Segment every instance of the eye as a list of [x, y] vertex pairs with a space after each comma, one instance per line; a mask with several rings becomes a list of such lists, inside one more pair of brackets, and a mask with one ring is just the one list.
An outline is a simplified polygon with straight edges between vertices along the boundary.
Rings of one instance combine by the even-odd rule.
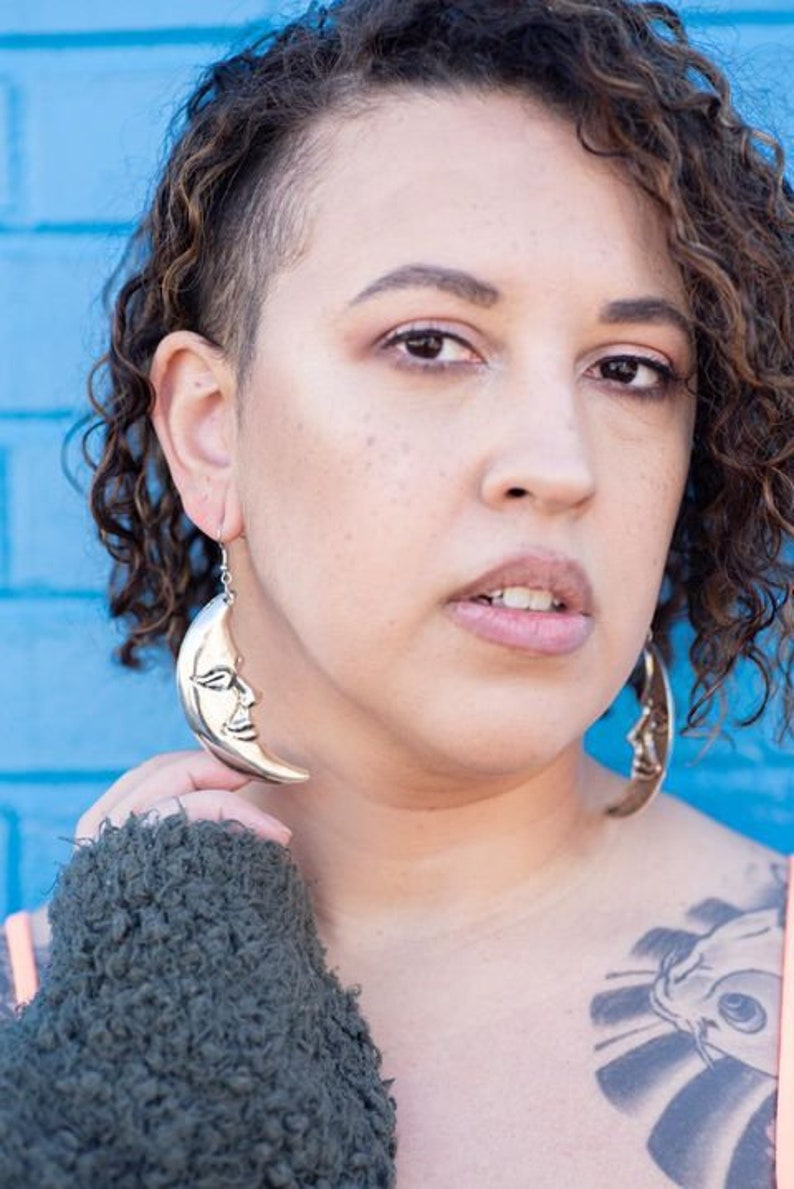
[[767, 1022], [767, 1015], [765, 1010], [758, 1000], [749, 995], [734, 992], [723, 994], [718, 1001], [718, 1010], [723, 1019], [735, 1029], [745, 1033], [757, 1033], [765, 1027]]
[[611, 386], [625, 389], [640, 396], [663, 396], [681, 383], [680, 378], [670, 364], [653, 357], [627, 353], [621, 353], [600, 359], [588, 369], [586, 374]]
[[447, 330], [429, 325], [417, 325], [400, 330], [387, 337], [381, 344], [381, 350], [392, 354], [399, 365], [420, 370], [438, 370], [448, 367], [482, 362], [481, 356], [465, 339]]

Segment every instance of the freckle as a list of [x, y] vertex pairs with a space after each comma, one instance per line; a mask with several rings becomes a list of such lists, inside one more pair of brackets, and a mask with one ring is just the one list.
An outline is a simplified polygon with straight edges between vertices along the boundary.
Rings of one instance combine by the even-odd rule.
[[374, 434], [368, 434], [365, 440], [365, 444], [367, 447], [371, 447], [375, 444], [376, 438]]

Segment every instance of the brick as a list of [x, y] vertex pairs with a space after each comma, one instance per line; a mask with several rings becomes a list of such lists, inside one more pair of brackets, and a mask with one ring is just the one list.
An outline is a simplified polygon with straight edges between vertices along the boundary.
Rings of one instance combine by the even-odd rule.
[[11, 83], [6, 79], [0, 78], [0, 215], [12, 206], [13, 197], [14, 152], [17, 144], [18, 130], [16, 123]]
[[17, 0], [0, 0], [0, 28], [7, 33], [37, 34], [55, 32], [102, 31], [135, 29], [149, 32], [180, 26], [199, 27], [203, 25], [216, 26], [225, 24], [236, 25], [265, 18], [272, 14], [298, 10], [306, 6], [293, 0], [180, 0], [136, 0], [135, 4], [108, 4], [106, 0], [81, 0], [80, 4], [64, 4], [62, 0], [29, 0], [23, 5]]
[[37, 423], [6, 421], [0, 418], [0, 447], [5, 459], [7, 557], [1, 580], [5, 594], [36, 588], [54, 593], [69, 591], [100, 591], [104, 589], [108, 568], [106, 556], [99, 544], [87, 510], [85, 497], [77, 493], [69, 483], [62, 468], [60, 451], [71, 419], [43, 420]]
[[107, 623], [103, 607], [98, 599], [0, 599], [0, 655], [7, 694], [4, 702], [3, 743], [0, 771], [6, 778], [47, 772], [104, 771], [127, 768], [156, 752], [192, 745], [192, 738], [184, 725], [169, 665], [150, 672], [132, 673], [111, 662], [110, 653], [117, 639]]
[[750, 23], [766, 20], [769, 14], [778, 14], [783, 18], [790, 15], [792, 11], [791, 0], [697, 0], [697, 2], [687, 2], [676, 6], [685, 14], [705, 14], [705, 20], [709, 14], [715, 13]]
[[10, 912], [21, 906], [23, 881], [21, 867], [21, 830], [19, 814], [13, 806], [5, 804], [0, 789], [0, 920]]
[[49, 898], [59, 870], [69, 859], [76, 825], [82, 813], [105, 792], [115, 774], [104, 774], [94, 779], [61, 779], [38, 781], [21, 778], [0, 781], [0, 871], [4, 877], [0, 881], [0, 919], [21, 907], [32, 909]]
[[9, 488], [7, 472], [8, 468], [8, 452], [0, 446], [0, 589], [7, 585], [11, 550], [9, 515]]
[[109, 324], [102, 307], [101, 290], [122, 252], [123, 240], [109, 236], [10, 235], [0, 239], [0, 416], [5, 412], [29, 414], [58, 411], [76, 412], [86, 407], [86, 378], [91, 364], [104, 348]]
[[28, 124], [24, 170], [27, 193], [24, 225], [125, 223], [135, 219], [143, 205], [169, 119], [197, 71], [196, 62], [213, 56], [198, 54], [195, 47], [170, 47], [163, 49], [110, 49], [98, 53], [92, 49], [19, 55], [18, 69], [25, 68], [26, 117]]

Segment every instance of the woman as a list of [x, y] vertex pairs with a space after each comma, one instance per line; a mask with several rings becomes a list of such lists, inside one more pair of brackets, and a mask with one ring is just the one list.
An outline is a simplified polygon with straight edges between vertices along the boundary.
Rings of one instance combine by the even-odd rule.
[[[131, 625], [123, 659], [162, 639], [177, 652], [193, 613], [216, 594], [218, 543], [233, 604], [218, 602], [183, 646], [180, 673], [190, 723], [218, 757], [168, 756], [123, 779], [79, 825], [79, 838], [152, 809], [159, 826], [108, 831], [73, 861], [101, 887], [91, 852], [107, 853], [133, 884], [190, 819], [232, 819], [289, 849], [307, 885], [327, 968], [356, 987], [396, 1103], [398, 1186], [760, 1186], [773, 1184], [785, 869], [778, 856], [662, 796], [639, 818], [631, 813], [661, 782], [669, 712], [659, 666], [674, 614], [685, 609], [695, 630], [693, 723], [701, 721], [744, 656], [762, 676], [761, 713], [778, 686], [785, 726], [791, 723], [791, 565], [782, 548], [793, 522], [792, 209], [778, 147], [738, 119], [720, 73], [689, 45], [674, 13], [658, 5], [586, 0], [341, 0], [212, 70], [192, 98], [117, 301], [93, 508], [116, 565], [111, 607]], [[647, 677], [630, 781], [585, 756], [581, 739], [639, 665]], [[390, 1139], [374, 1172], [337, 1174], [336, 1184], [389, 1184]], [[159, 919], [176, 995], [191, 963]], [[315, 1172], [277, 1171], [267, 1154], [260, 1184], [319, 1184]], [[66, 1001], [53, 993], [35, 1016], [38, 1040]], [[123, 900], [117, 942], [143, 926]], [[159, 1165], [132, 1183], [184, 1184]], [[92, 903], [94, 935], [113, 912], [113, 898]], [[381, 1146], [392, 1122], [381, 1100], [374, 1128]], [[89, 1022], [104, 992], [92, 966]], [[60, 1032], [86, 1047], [91, 1023]], [[138, 1140], [164, 1109], [157, 1098]], [[91, 1150], [113, 1148], [116, 1125]], [[146, 905], [167, 893], [146, 883]]]

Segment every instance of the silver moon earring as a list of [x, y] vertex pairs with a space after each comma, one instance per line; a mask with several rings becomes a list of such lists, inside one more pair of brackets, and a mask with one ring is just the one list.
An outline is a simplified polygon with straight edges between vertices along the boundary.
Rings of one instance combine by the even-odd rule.
[[231, 608], [235, 598], [224, 544], [219, 542], [221, 553], [221, 577], [222, 592], [205, 605], [190, 625], [180, 648], [176, 668], [177, 685], [182, 706], [190, 728], [205, 748], [233, 769], [266, 781], [285, 784], [305, 781], [310, 777], [308, 772], [279, 758], [260, 744], [250, 711], [257, 701], [254, 692], [239, 673], [241, 658], [237, 655], [230, 629]]
[[624, 798], [607, 809], [608, 815], [619, 818], [633, 815], [649, 804], [663, 783], [672, 754], [674, 733], [674, 706], [672, 693], [663, 657], [649, 634], [643, 653], [644, 676], [640, 700], [641, 714], [626, 737], [634, 750], [628, 790]]

